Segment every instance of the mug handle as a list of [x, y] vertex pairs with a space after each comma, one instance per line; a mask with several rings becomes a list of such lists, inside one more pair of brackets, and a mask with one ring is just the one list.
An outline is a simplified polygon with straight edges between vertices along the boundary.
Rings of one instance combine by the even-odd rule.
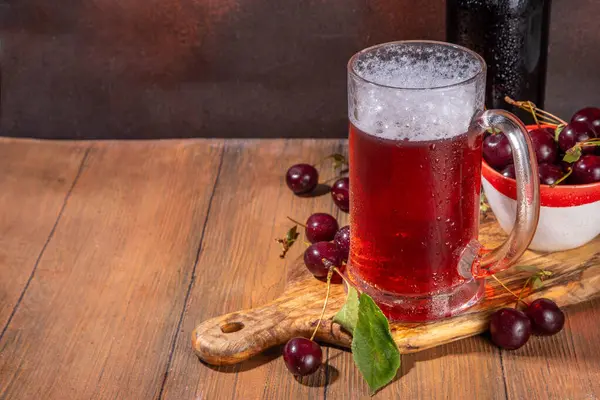
[[491, 250], [485, 249], [476, 241], [472, 241], [465, 250], [459, 264], [459, 273], [466, 278], [483, 278], [507, 269], [523, 254], [531, 242], [535, 233], [539, 219], [540, 201], [538, 169], [535, 152], [529, 135], [523, 123], [515, 115], [503, 110], [487, 110], [478, 114], [473, 120], [471, 129], [498, 129], [506, 135], [511, 148], [515, 168], [517, 200], [516, 220], [513, 228], [505, 242], [497, 248]]

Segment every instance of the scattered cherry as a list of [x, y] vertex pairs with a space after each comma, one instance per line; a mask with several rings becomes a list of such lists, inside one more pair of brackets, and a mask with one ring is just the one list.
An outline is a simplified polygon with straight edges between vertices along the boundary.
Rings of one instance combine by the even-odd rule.
[[[586, 122], [580, 121], [571, 121], [560, 133], [558, 139], [558, 143], [561, 150], [565, 152], [575, 145], [577, 142], [587, 141], [596, 137], [596, 134], [592, 126]], [[582, 148], [582, 152], [586, 154], [593, 153], [595, 149], [593, 146]]]
[[502, 169], [512, 162], [512, 151], [507, 137], [502, 133], [495, 133], [486, 137], [483, 142], [483, 155], [487, 163], [497, 170]]
[[504, 176], [508, 178], [515, 179], [516, 179], [514, 164], [510, 164], [500, 171], [500, 173]]
[[505, 349], [512, 350], [522, 347], [528, 340], [531, 334], [531, 322], [526, 314], [513, 308], [502, 308], [494, 313], [491, 318], [490, 325], [491, 340], [498, 346]]
[[288, 187], [296, 194], [304, 194], [312, 191], [318, 185], [318, 172], [312, 165], [306, 164], [296, 164], [289, 168], [286, 174], [286, 182]]
[[552, 185], [558, 180], [563, 177], [564, 173], [560, 167], [552, 164], [540, 164], [538, 167], [538, 173], [540, 184]]
[[584, 122], [592, 125], [596, 131], [597, 134], [600, 134], [600, 108], [592, 107], [586, 107], [576, 112], [572, 117], [571, 122], [575, 121]]
[[525, 313], [531, 321], [534, 334], [539, 335], [553, 335], [559, 332], [563, 328], [565, 320], [564, 314], [553, 301], [545, 298], [539, 298], [532, 302], [525, 311]]
[[283, 350], [283, 358], [286, 366], [291, 373], [297, 376], [307, 376], [317, 371], [322, 363], [322, 351], [320, 346], [315, 342], [309, 339], [302, 337], [296, 337], [289, 340], [286, 344]]
[[600, 155], [582, 155], [580, 159], [573, 164], [573, 171], [569, 179], [572, 183], [579, 184], [586, 184], [600, 182]]
[[342, 211], [347, 212], [349, 211], [349, 197], [350, 199], [349, 190], [349, 178], [345, 177], [337, 180], [333, 185], [331, 190], [331, 194], [334, 202]]
[[[318, 242], [309, 246], [304, 253], [304, 262], [309, 271], [317, 278], [326, 278], [330, 268], [334, 266], [338, 268], [341, 264], [342, 254], [335, 243], [327, 242]], [[323, 262], [323, 259], [327, 260], [327, 264]]]
[[333, 240], [336, 233], [339, 227], [336, 219], [331, 215], [324, 213], [314, 213], [306, 220], [306, 235], [309, 241], [313, 243]]
[[538, 163], [553, 163], [557, 160], [558, 152], [554, 138], [554, 131], [549, 128], [537, 128], [539, 129], [534, 129], [529, 132], [536, 155]]
[[348, 225], [341, 228], [336, 234], [334, 238], [334, 242], [338, 249], [342, 261], [347, 262], [349, 256], [350, 242], [350, 228]]

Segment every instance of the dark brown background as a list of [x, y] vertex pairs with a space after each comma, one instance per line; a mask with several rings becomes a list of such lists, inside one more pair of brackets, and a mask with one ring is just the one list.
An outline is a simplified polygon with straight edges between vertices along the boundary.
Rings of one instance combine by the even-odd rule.
[[[141, 138], [172, 137], [310, 137], [346, 135], [346, 60], [356, 51], [368, 45], [384, 41], [415, 38], [444, 40], [445, 36], [445, 1], [380, 0], [0, 0], [0, 34], [2, 41], [1, 134], [50, 138]], [[600, 103], [600, 34], [598, 28], [599, 0], [553, 0], [546, 108], [566, 117], [581, 106]]]

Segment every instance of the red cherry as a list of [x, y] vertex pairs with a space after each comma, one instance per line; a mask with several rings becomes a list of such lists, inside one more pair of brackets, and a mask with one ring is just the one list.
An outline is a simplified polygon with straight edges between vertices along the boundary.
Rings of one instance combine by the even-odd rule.
[[341, 228], [336, 234], [334, 238], [334, 242], [338, 248], [343, 261], [347, 261], [348, 260], [350, 245], [350, 228], [348, 225]]
[[[328, 275], [329, 269], [334, 266], [339, 268], [341, 264], [342, 255], [336, 244], [329, 242], [317, 242], [307, 248], [304, 253], [304, 262], [308, 270], [317, 278], [324, 278]], [[323, 259], [327, 260], [327, 263], [323, 263]]]
[[[587, 141], [596, 137], [596, 134], [592, 126], [586, 122], [578, 121], [572, 121], [560, 132], [558, 142], [560, 149], [565, 152], [575, 145], [577, 142]], [[582, 152], [589, 155], [595, 151], [595, 147], [583, 147]]]
[[564, 313], [559, 308], [556, 303], [551, 300], [544, 298], [539, 298], [532, 302], [525, 311], [525, 314], [531, 319], [534, 334], [539, 335], [552, 335], [557, 333], [563, 328], [565, 320]]
[[553, 163], [557, 160], [558, 152], [556, 144], [554, 140], [554, 131], [549, 128], [538, 128], [529, 132], [535, 151], [538, 163]]
[[349, 178], [345, 177], [337, 180], [333, 185], [331, 191], [331, 195], [335, 204], [343, 211], [348, 213], [349, 209]]
[[578, 161], [573, 164], [573, 171], [569, 179], [572, 183], [579, 184], [587, 184], [591, 183], [600, 182], [600, 156], [596, 155], [582, 155]]
[[305, 232], [308, 239], [311, 243], [333, 240], [335, 235], [339, 228], [337, 220], [331, 215], [324, 213], [314, 213], [306, 220], [306, 230]]
[[492, 340], [496, 345], [504, 349], [513, 350], [522, 347], [528, 340], [531, 334], [531, 321], [524, 313], [513, 308], [504, 308], [495, 312], [492, 316], [490, 322], [490, 332]]
[[592, 125], [596, 131], [597, 134], [600, 134], [600, 108], [594, 107], [586, 107], [576, 112], [572, 117], [571, 121], [576, 121], [585, 122]]
[[512, 151], [508, 139], [503, 133], [495, 133], [497, 134], [492, 134], [486, 137], [483, 142], [483, 156], [487, 163], [496, 170], [500, 170], [502, 169], [512, 162]]
[[286, 185], [296, 194], [302, 194], [310, 192], [318, 185], [318, 172], [312, 165], [304, 164], [297, 164], [289, 168], [286, 174]]
[[563, 177], [564, 174], [561, 168], [555, 165], [551, 164], [540, 164], [538, 167], [538, 172], [540, 184], [552, 185], [558, 180]]
[[320, 346], [315, 342], [306, 338], [300, 337], [295, 337], [287, 342], [283, 350], [283, 359], [288, 370], [293, 374], [297, 376], [307, 376], [317, 371], [322, 363], [322, 351]]
[[510, 164], [500, 171], [501, 174], [506, 177], [512, 179], [516, 179], [514, 164]]

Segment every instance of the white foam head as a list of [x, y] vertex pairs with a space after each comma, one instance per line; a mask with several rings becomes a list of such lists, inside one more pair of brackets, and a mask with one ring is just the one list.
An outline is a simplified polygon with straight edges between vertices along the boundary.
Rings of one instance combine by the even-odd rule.
[[446, 139], [466, 132], [473, 116], [483, 108], [485, 81], [485, 65], [482, 59], [470, 51], [458, 46], [435, 42], [394, 42], [361, 51], [351, 59], [349, 67], [349, 116], [352, 123], [364, 132], [387, 139], [418, 141]]

